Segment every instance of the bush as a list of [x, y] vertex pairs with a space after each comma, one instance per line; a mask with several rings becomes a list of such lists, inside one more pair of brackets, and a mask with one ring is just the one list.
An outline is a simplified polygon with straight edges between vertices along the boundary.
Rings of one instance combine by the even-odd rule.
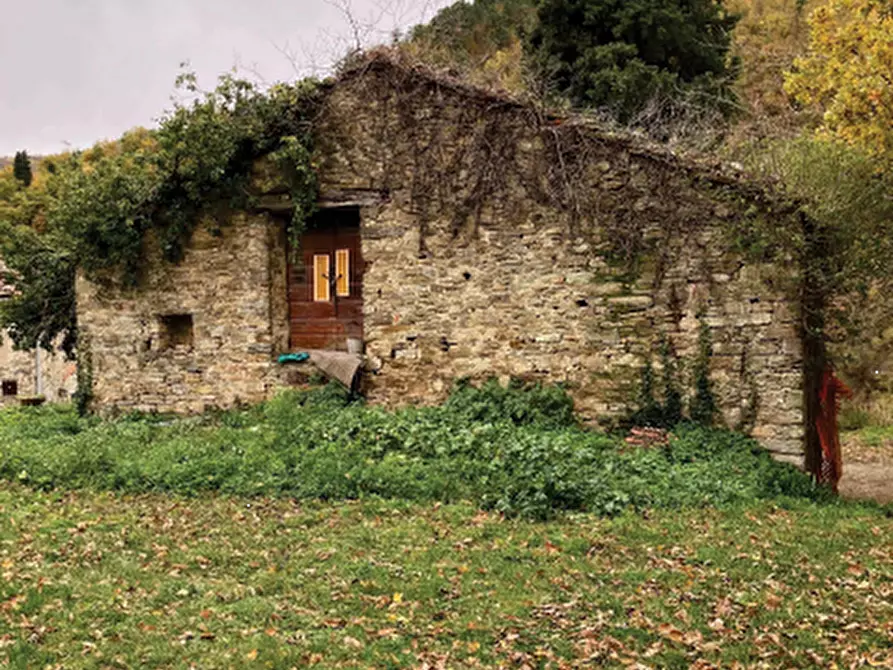
[[496, 379], [490, 379], [480, 389], [463, 380], [457, 383], [444, 408], [458, 420], [473, 421], [497, 421], [507, 419], [516, 425], [534, 425], [546, 428], [570, 427], [576, 424], [573, 409], [573, 401], [564, 390], [557, 386], [527, 385], [517, 380], [511, 380], [507, 387], [502, 387]]
[[576, 425], [568, 396], [558, 388], [509, 386], [489, 382], [479, 389], [461, 383], [444, 406], [387, 411], [355, 402], [332, 386], [312, 392], [285, 392], [259, 408], [186, 419], [170, 419], [137, 415], [106, 422], [79, 418], [74, 412], [57, 408], [19, 408], [0, 411], [0, 477], [21, 480], [39, 488], [70, 487], [140, 492], [169, 491], [192, 496], [211, 492], [245, 496], [289, 496], [300, 499], [352, 499], [373, 496], [420, 501], [468, 501], [509, 514], [543, 519], [560, 510], [582, 510], [610, 516], [625, 509], [711, 505], [778, 496], [817, 498], [823, 495], [802, 472], [775, 462], [753, 440], [732, 433], [697, 427], [679, 427], [667, 447], [630, 450], [620, 438], [586, 430]]

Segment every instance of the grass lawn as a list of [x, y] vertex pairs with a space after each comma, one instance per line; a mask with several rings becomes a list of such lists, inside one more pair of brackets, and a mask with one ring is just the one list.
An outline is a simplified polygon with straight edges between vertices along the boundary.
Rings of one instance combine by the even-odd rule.
[[42, 492], [11, 482], [0, 486], [0, 666], [24, 667], [429, 667], [736, 667], [854, 667], [860, 664], [893, 668], [893, 520], [884, 508], [847, 504], [765, 501], [716, 509], [658, 510], [609, 519], [570, 513], [550, 522], [508, 519], [461, 504], [444, 505], [383, 501], [326, 503], [213, 496], [185, 499], [166, 494], [129, 495], [85, 492]]
[[884, 460], [893, 460], [893, 425], [888, 426], [870, 426], [857, 430], [843, 432], [841, 436], [845, 443], [848, 442], [860, 448], [862, 460], [868, 460], [874, 457]]

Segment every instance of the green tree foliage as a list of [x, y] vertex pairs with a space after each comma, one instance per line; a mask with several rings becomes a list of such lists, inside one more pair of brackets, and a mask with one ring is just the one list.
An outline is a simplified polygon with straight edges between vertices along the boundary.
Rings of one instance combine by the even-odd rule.
[[[192, 104], [178, 106], [163, 118], [156, 132], [123, 137], [119, 144], [107, 150], [96, 148], [88, 169], [76, 167], [58, 173], [58, 199], [47, 215], [49, 226], [68, 231], [80, 265], [88, 272], [113, 268], [123, 268], [132, 278], [140, 258], [142, 240], [150, 228], [157, 235], [167, 260], [178, 261], [185, 243], [210, 203], [237, 206], [246, 204], [249, 173], [252, 162], [261, 155], [279, 151], [304, 164], [309, 164], [309, 149], [295, 153], [297, 147], [310, 146], [309, 95], [313, 86], [277, 87], [265, 94], [246, 81], [224, 76], [215, 90], [197, 98]], [[315, 184], [309, 183], [311, 171], [292, 165], [292, 173], [301, 177], [295, 189], [297, 207], [306, 207], [308, 190], [315, 199]], [[193, 75], [185, 75], [177, 82], [189, 93], [199, 92]]]
[[31, 185], [33, 177], [31, 163], [26, 151], [20, 151], [15, 154], [13, 165], [13, 174], [16, 179], [27, 188]]
[[758, 256], [799, 268], [799, 285], [790, 287], [797, 292], [805, 366], [807, 453], [807, 468], [814, 472], [820, 465], [820, 449], [814, 421], [819, 410], [817, 389], [829, 358], [845, 365], [849, 372], [861, 370], [872, 359], [875, 336], [882, 337], [890, 321], [890, 300], [870, 298], [889, 295], [893, 282], [888, 260], [893, 253], [893, 183], [889, 174], [879, 170], [877, 160], [840, 141], [826, 140], [805, 135], [792, 141], [773, 141], [759, 151], [751, 162], [752, 169], [776, 180], [801, 210], [800, 225], [779, 226], [777, 221], [757, 219], [749, 221], [742, 237], [754, 240]]
[[15, 285], [18, 291], [13, 297], [0, 303], [0, 328], [8, 329], [9, 335], [18, 348], [29, 349], [39, 346], [52, 351], [57, 335], [62, 335], [61, 347], [69, 355], [73, 354], [76, 332], [74, 280], [76, 267], [73, 256], [58, 236], [40, 233], [30, 226], [22, 225], [16, 226], [0, 220], [0, 255], [8, 269], [3, 280]]
[[[840, 141], [827, 140], [804, 135], [791, 141], [777, 140], [762, 145], [748, 161], [754, 171], [775, 181], [793, 201], [797, 202], [813, 223], [812, 243], [821, 245], [826, 265], [817, 277], [822, 293], [832, 301], [853, 294], [863, 294], [878, 282], [893, 283], [888, 261], [893, 255], [893, 180], [878, 170], [879, 164], [873, 157]], [[805, 253], [809, 251], [801, 231], [777, 226], [766, 220], [759, 232], [766, 242], [787, 253]], [[805, 261], [808, 267], [815, 265], [820, 259], [809, 257]]]
[[177, 105], [161, 119], [157, 131], [134, 130], [117, 141], [49, 162], [40, 187], [34, 195], [10, 194], [0, 204], [0, 252], [19, 291], [0, 311], [0, 327], [7, 327], [18, 347], [49, 346], [61, 335], [70, 354], [76, 340], [74, 289], [75, 267], [93, 278], [117, 277], [134, 283], [150, 232], [167, 260], [178, 261], [191, 233], [204, 217], [216, 227], [224, 223], [227, 210], [248, 204], [250, 170], [255, 159], [268, 154], [277, 160], [290, 181], [295, 209], [295, 228], [301, 227], [312, 211], [316, 198], [315, 171], [312, 164], [312, 121], [316, 110], [316, 85], [310, 81], [263, 91], [246, 81], [224, 75], [214, 91], [200, 92], [193, 74], [180, 76], [178, 85], [193, 101]]
[[738, 18], [727, 12], [719, 0], [543, 0], [539, 8], [539, 25], [532, 36], [531, 46], [545, 72], [553, 79], [559, 90], [579, 106], [605, 108], [622, 121], [628, 121], [654, 99], [665, 98], [685, 99], [693, 104], [729, 110], [733, 97], [730, 86], [736, 72], [736, 65], [729, 55], [732, 31]]

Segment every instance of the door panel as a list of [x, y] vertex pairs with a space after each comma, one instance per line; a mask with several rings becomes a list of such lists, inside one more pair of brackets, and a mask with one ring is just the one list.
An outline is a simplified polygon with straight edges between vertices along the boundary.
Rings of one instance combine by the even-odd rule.
[[363, 338], [362, 279], [364, 267], [361, 251], [359, 211], [355, 208], [324, 209], [314, 217], [301, 239], [298, 254], [289, 253], [288, 279], [290, 324], [290, 346], [292, 351], [303, 349], [324, 349], [345, 350], [347, 337]]

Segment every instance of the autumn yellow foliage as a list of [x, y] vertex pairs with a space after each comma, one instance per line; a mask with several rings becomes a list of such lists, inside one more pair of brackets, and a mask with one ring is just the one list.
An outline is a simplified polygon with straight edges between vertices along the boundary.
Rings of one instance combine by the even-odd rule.
[[886, 0], [830, 0], [813, 12], [809, 20], [811, 32], [808, 53], [795, 61], [794, 70], [786, 75], [785, 90], [801, 104], [816, 107], [822, 112], [822, 133], [861, 148], [877, 157], [893, 160], [893, 4]]
[[808, 28], [806, 18], [811, 10], [820, 4], [820, 0], [728, 0], [727, 4], [730, 10], [741, 15], [734, 36], [734, 53], [741, 61], [742, 68], [738, 86], [741, 101], [752, 116], [774, 120], [772, 125], [777, 125], [781, 117], [787, 117], [795, 126], [797, 121], [791, 118], [793, 110], [788, 96], [783, 89], [784, 82], [783, 73], [790, 69], [796, 58], [805, 54], [808, 41]]

